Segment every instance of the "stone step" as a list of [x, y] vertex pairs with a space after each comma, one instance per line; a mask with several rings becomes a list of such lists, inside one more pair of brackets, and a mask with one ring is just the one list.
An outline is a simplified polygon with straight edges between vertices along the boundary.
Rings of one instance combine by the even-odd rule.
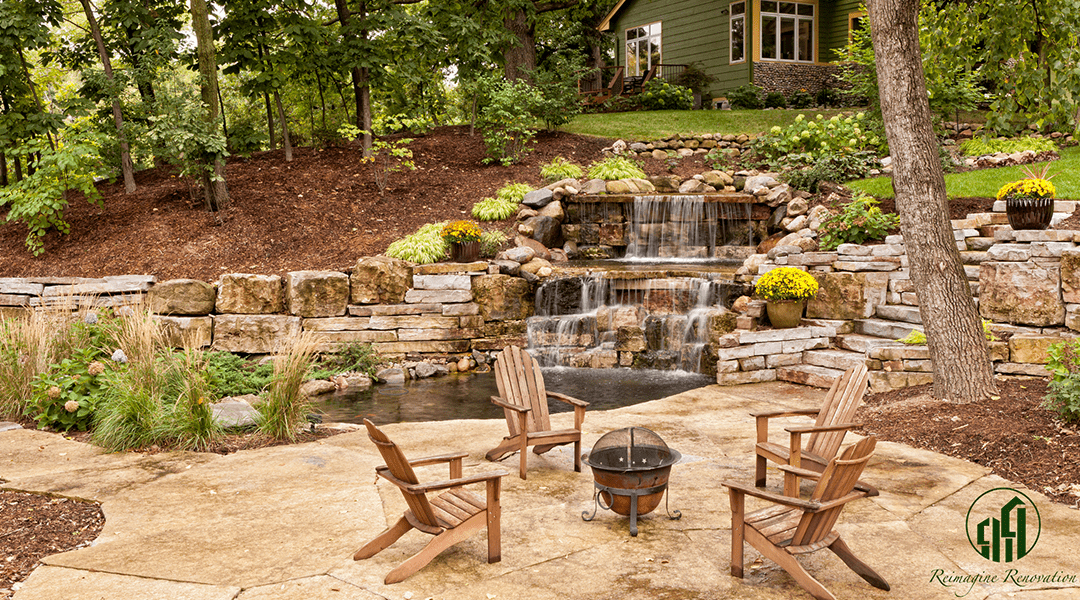
[[865, 365], [869, 363], [865, 353], [863, 353], [840, 349], [823, 349], [821, 350], [809, 350], [803, 352], [803, 361], [805, 365], [818, 366], [845, 371], [860, 365]]
[[879, 305], [876, 309], [876, 316], [881, 319], [893, 321], [899, 321], [921, 325], [921, 315], [918, 307], [903, 305]]
[[906, 323], [902, 324], [891, 321], [880, 319], [856, 319], [855, 331], [862, 334], [886, 339], [892, 341], [905, 337], [914, 329], [923, 330], [921, 325], [910, 324]]
[[884, 339], [879, 337], [869, 336], [856, 333], [838, 335], [835, 339], [836, 346], [843, 349], [865, 354], [869, 349], [878, 346], [896, 344], [893, 340]]
[[811, 365], [793, 365], [795, 366], [780, 367], [776, 368], [776, 378], [779, 380], [827, 389], [843, 374], [843, 370]]

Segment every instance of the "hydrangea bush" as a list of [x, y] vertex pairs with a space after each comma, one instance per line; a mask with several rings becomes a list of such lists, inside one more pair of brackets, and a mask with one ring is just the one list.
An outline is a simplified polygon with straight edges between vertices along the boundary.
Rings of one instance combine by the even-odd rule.
[[768, 134], [760, 137], [752, 142], [753, 151], [767, 160], [775, 160], [790, 154], [804, 154], [811, 160], [835, 154], [848, 154], [866, 150], [879, 150], [884, 143], [880, 135], [872, 131], [872, 126], [865, 113], [861, 112], [845, 118], [837, 115], [827, 120], [820, 113], [813, 119], [808, 119], [803, 113], [797, 116], [794, 123], [786, 127], [773, 126]]

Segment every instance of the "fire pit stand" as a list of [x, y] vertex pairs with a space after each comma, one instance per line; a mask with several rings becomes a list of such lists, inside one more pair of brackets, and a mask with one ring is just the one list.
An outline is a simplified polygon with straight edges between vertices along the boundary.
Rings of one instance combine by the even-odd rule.
[[680, 460], [682, 454], [668, 447], [656, 433], [642, 427], [631, 427], [610, 432], [601, 437], [590, 452], [582, 456], [582, 460], [593, 470], [595, 491], [593, 512], [582, 511], [582, 520], [592, 521], [600, 507], [631, 518], [630, 530], [631, 536], [638, 536], [637, 516], [650, 513], [658, 506], [661, 498], [665, 497], [665, 510], [671, 520], [681, 519], [681, 511], [670, 511], [665, 495], [671, 466]]

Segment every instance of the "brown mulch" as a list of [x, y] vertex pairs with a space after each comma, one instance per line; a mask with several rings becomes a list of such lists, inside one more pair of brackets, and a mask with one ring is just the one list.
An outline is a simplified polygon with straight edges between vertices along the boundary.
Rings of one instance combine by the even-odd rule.
[[1064, 423], [1052, 412], [1040, 407], [1047, 392], [1047, 380], [1042, 378], [999, 378], [997, 398], [959, 405], [932, 399], [929, 385], [911, 387], [867, 396], [857, 415], [861, 433], [874, 433], [884, 440], [898, 442], [967, 460], [990, 468], [993, 473], [1011, 481], [1020, 482], [1058, 502], [1077, 508], [1080, 497], [1080, 424]]

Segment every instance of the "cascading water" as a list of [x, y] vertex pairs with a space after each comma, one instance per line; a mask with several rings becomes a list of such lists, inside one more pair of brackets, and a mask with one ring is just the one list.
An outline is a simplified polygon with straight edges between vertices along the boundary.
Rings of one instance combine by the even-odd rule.
[[750, 225], [751, 204], [737, 203], [707, 202], [704, 195], [681, 196], [637, 196], [630, 207], [628, 239], [625, 254], [625, 259], [654, 261], [671, 260], [704, 260], [730, 258], [723, 248], [753, 246], [753, 231]]

